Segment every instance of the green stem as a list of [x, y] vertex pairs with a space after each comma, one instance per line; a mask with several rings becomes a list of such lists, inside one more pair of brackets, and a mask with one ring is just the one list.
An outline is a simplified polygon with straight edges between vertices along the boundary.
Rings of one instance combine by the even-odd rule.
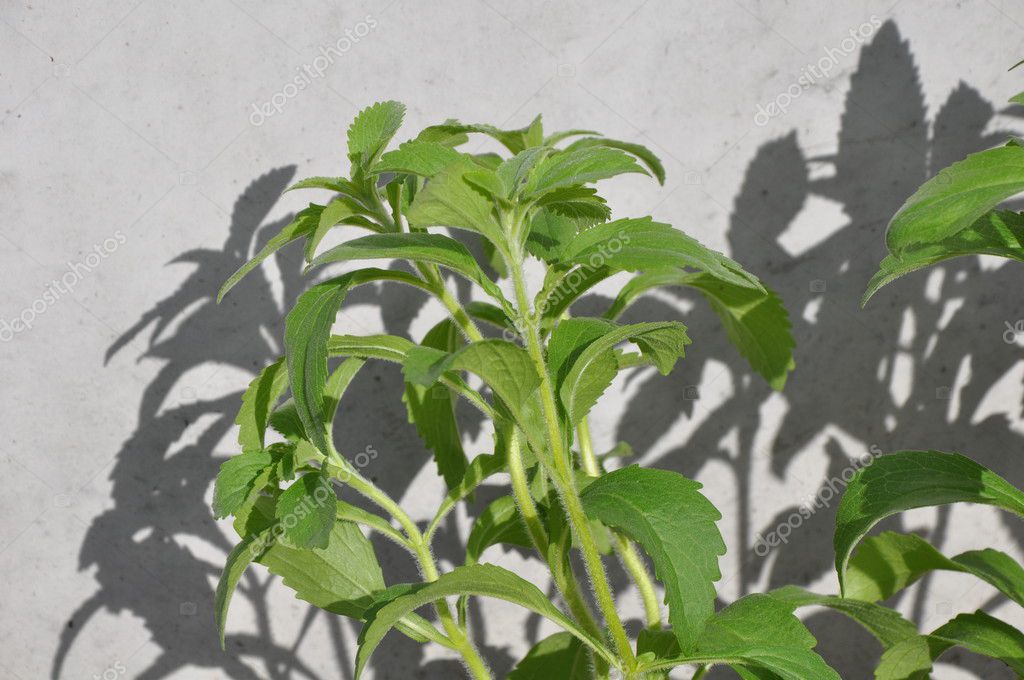
[[615, 531], [616, 547], [624, 566], [633, 579], [641, 596], [644, 607], [648, 628], [652, 630], [660, 630], [662, 622], [659, 602], [652, 578], [644, 562], [633, 543], [627, 538]]
[[532, 540], [540, 555], [548, 562], [555, 584], [574, 618], [589, 632], [600, 638], [602, 633], [575, 579], [566, 578], [562, 568], [552, 561], [552, 556], [549, 551], [549, 538], [541, 520], [529, 489], [522, 457], [522, 446], [519, 431], [513, 427], [509, 442], [508, 463], [513, 494]]
[[591, 582], [594, 594], [620, 657], [625, 661], [627, 668], [632, 669], [636, 664], [636, 658], [629, 638], [615, 608], [614, 599], [595, 540], [592, 534], [576, 488], [562, 433], [554, 392], [544, 357], [536, 321], [532, 316], [523, 274], [523, 254], [517, 238], [518, 227], [512, 230], [515, 251], [509, 269], [512, 276], [519, 308], [520, 323], [524, 331], [529, 355], [541, 379], [540, 394], [555, 471], [553, 480], [560, 492], [570, 525], [578, 541]]
[[[408, 537], [408, 541], [427, 581], [436, 581], [439, 577], [437, 565], [428, 545], [419, 529], [406, 512], [385, 492], [363, 476], [343, 457], [331, 448], [329, 460], [330, 464], [337, 468], [336, 478], [348, 485], [390, 514], [402, 527]], [[435, 602], [436, 611], [446, 633], [453, 645], [462, 655], [473, 677], [479, 680], [492, 680], [492, 676], [480, 654], [463, 629], [459, 627], [447, 600], [442, 599]]]
[[[615, 547], [625, 568], [632, 578], [638, 589], [643, 603], [648, 628], [656, 630], [661, 628], [661, 611], [653, 579], [635, 546], [628, 538], [615, 531]], [[595, 477], [600, 476], [601, 470], [594, 452], [591, 439], [588, 421], [585, 416], [577, 426], [577, 438], [579, 443], [582, 467], [589, 476]]]
[[508, 464], [513, 494], [529, 533], [536, 547], [542, 556], [546, 556], [548, 548], [548, 537], [540, 518], [537, 508], [530, 493], [522, 457], [522, 453], [518, 428], [512, 427], [509, 439], [508, 450]]
[[704, 677], [704, 676], [711, 667], [708, 665], [702, 665], [698, 667], [691, 680], [699, 680]]

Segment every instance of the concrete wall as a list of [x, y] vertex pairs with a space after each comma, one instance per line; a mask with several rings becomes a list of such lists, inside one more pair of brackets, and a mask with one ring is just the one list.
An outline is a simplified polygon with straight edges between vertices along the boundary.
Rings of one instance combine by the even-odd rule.
[[[0, 336], [3, 478], [0, 511], [0, 677], [28, 680], [59, 678], [350, 678], [357, 627], [311, 611], [260, 569], [248, 577], [232, 611], [227, 654], [217, 648], [211, 609], [213, 587], [233, 536], [208, 513], [212, 477], [233, 448], [233, 412], [247, 379], [280, 352], [282, 306], [304, 286], [294, 250], [267, 264], [218, 308], [211, 299], [218, 284], [311, 196], [279, 193], [292, 178], [345, 172], [345, 129], [358, 108], [391, 97], [409, 105], [404, 134], [449, 117], [518, 127], [542, 112], [548, 128], [587, 127], [650, 145], [665, 161], [669, 177], [664, 188], [636, 176], [610, 182], [605, 190], [618, 216], [652, 214], [735, 256], [781, 293], [794, 317], [798, 367], [783, 395], [773, 394], [744, 366], [701, 301], [666, 293], [640, 303], [630, 317], [683, 318], [695, 341], [683, 365], [667, 379], [642, 371], [615, 384], [593, 420], [599, 448], [630, 440], [644, 462], [697, 477], [724, 513], [723, 602], [750, 591], [793, 582], [831, 592], [833, 500], [798, 522], [790, 517], [807, 500], [831, 495], [822, 484], [870, 450], [931, 447], [968, 452], [1020, 485], [1024, 480], [1021, 450], [1020, 269], [965, 261], [894, 284], [860, 312], [856, 302], [882, 254], [885, 221], [933, 170], [1024, 127], [1002, 104], [1024, 86], [1020, 74], [1005, 71], [1024, 54], [1024, 6], [1010, 2], [809, 2], [492, 2], [288, 2], [110, 0], [79, 4], [5, 1], [0, 7]], [[336, 435], [347, 452], [378, 451], [366, 470], [421, 518], [429, 517], [443, 487], [404, 415], [398, 371], [376, 366], [357, 381]], [[912, 512], [889, 526], [923, 532], [950, 552], [989, 544], [1020, 556], [1021, 526], [985, 509]], [[441, 312], [420, 297], [388, 288], [355, 295], [338, 323], [349, 332], [422, 333]], [[1020, 612], [968, 577], [945, 576], [899, 601], [899, 608], [930, 630], [956, 613], [986, 605], [1021, 625]], [[502, 673], [548, 627], [510, 607], [486, 601], [476, 633]], [[878, 647], [851, 624], [826, 613], [810, 614], [822, 651], [847, 678], [868, 678]], [[443, 654], [391, 636], [376, 655], [374, 678], [456, 678], [458, 668]], [[995, 664], [964, 654], [939, 667], [936, 678], [1010, 677]], [[467, 514], [441, 533], [437, 553], [448, 566], [459, 559]], [[387, 545], [379, 545], [382, 563], [393, 582], [417, 578], [413, 565]], [[542, 580], [543, 572], [523, 555], [494, 548], [487, 558]], [[787, 524], [787, 542], [763, 558], [755, 548], [758, 537]], [[486, 451], [489, 436], [465, 413], [470, 453]], [[637, 596], [617, 574], [623, 609], [638, 617]], [[614, 285], [598, 290], [583, 309], [614, 293]], [[31, 329], [9, 330], [16, 317], [31, 321]], [[482, 493], [474, 513], [497, 492]], [[287, 85], [304, 72], [303, 89]]]

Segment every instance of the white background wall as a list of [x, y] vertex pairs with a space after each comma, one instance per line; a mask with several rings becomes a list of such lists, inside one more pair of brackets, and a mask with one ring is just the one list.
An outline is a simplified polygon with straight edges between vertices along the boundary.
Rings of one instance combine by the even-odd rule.
[[[358, 108], [391, 97], [409, 105], [404, 136], [447, 117], [519, 127], [541, 112], [549, 129], [585, 127], [648, 144], [664, 159], [669, 177], [663, 188], [634, 175], [608, 184], [605, 191], [618, 216], [652, 214], [731, 254], [781, 292], [795, 319], [798, 369], [784, 395], [773, 395], [748, 373], [700, 302], [667, 294], [637, 306], [635, 315], [685, 319], [696, 342], [683, 366], [667, 380], [643, 372], [617, 384], [593, 421], [602, 448], [625, 437], [644, 461], [699, 478], [724, 514], [723, 600], [790, 581], [832, 591], [831, 510], [824, 508], [793, 529], [788, 543], [762, 560], [753, 550], [757, 535], [775, 528], [869, 447], [960, 449], [1022, 484], [1019, 343], [1003, 333], [1018, 322], [1021, 270], [963, 262], [895, 284], [860, 312], [856, 301], [880, 257], [886, 219], [929, 172], [1024, 125], [1000, 110], [1024, 80], [1005, 69], [1024, 54], [1024, 5], [1008, 1], [720, 2], [335, 2], [127, 1], [4, 3], [0, 5], [0, 337], [3, 477], [0, 510], [0, 677], [27, 680], [49, 677], [61, 658], [60, 678], [349, 678], [356, 627], [316, 615], [258, 572], [235, 601], [226, 655], [217, 649], [211, 609], [213, 586], [232, 536], [209, 516], [210, 481], [233, 446], [232, 412], [248, 377], [279, 352], [281, 302], [300, 291], [296, 252], [287, 252], [215, 308], [213, 291], [288, 215], [314, 196], [278, 195], [290, 178], [345, 172], [344, 131]], [[404, 416], [397, 371], [381, 366], [360, 378], [337, 435], [347, 451], [378, 450], [368, 471], [421, 517], [429, 517], [442, 487]], [[990, 511], [914, 512], [889, 527], [924, 531], [949, 552], [990, 545], [1020, 555], [1021, 528]], [[387, 289], [354, 297], [338, 324], [350, 332], [423, 333], [440, 311], [408, 293]], [[898, 604], [929, 630], [959, 612], [986, 605], [1020, 624], [1024, 616], [966, 577], [942, 577]], [[810, 622], [843, 678], [868, 678], [877, 646], [850, 623], [816, 612]], [[545, 628], [511, 607], [486, 602], [487, 622], [476, 632], [504, 672]], [[453, 678], [456, 668], [441, 655], [391, 636], [376, 656], [376, 678]], [[963, 654], [937, 671], [940, 678], [1007, 677], [997, 666]], [[285, 85], [329, 47], [337, 50], [323, 72], [297, 93]], [[381, 545], [384, 568], [394, 583], [417, 576], [405, 559]], [[542, 570], [516, 553], [493, 548], [487, 558], [540, 578]], [[466, 517], [443, 533], [438, 553], [451, 564]], [[786, 113], [754, 121], [760, 105], [785, 101], [793, 85]], [[798, 80], [824, 57], [831, 69], [803, 88]], [[488, 435], [473, 430], [469, 452], [486, 451]], [[624, 586], [621, 606], [637, 616], [636, 594]], [[25, 315], [33, 327], [13, 334], [6, 324]], [[283, 104], [271, 116], [252, 113], [266, 101]], [[53, 292], [71, 266], [70, 289]], [[864, 25], [867, 48], [849, 38]]]

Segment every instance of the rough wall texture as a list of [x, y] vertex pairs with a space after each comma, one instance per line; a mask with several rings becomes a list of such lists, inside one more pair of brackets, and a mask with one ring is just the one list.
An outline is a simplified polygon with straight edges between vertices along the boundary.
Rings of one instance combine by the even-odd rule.
[[[279, 353], [282, 305], [302, 288], [296, 252], [285, 252], [215, 307], [215, 287], [309, 197], [280, 193], [291, 178], [336, 173], [343, 160], [345, 126], [361, 106], [388, 97], [408, 103], [407, 131], [448, 117], [521, 126], [541, 111], [549, 128], [585, 127], [652, 145], [668, 166], [664, 188], [631, 176], [609, 184], [607, 193], [618, 215], [652, 214], [737, 257], [781, 293], [794, 318], [798, 368], [783, 395], [770, 393], [731, 349], [713, 316], [695, 300], [664, 294], [639, 303], [631, 315], [686, 319], [696, 343], [679, 369], [667, 379], [641, 372], [615, 385], [593, 421], [599, 447], [630, 440], [643, 461], [699, 478], [725, 515], [722, 599], [792, 581], [831, 591], [832, 479], [869, 451], [932, 447], [966, 452], [1021, 484], [1021, 309], [1015, 301], [1024, 270], [964, 260], [890, 287], [861, 312], [856, 301], [882, 254], [885, 222], [911, 190], [937, 168], [1024, 126], [1001, 102], [1024, 86], [1004, 70], [1024, 54], [1024, 6], [1010, 2], [782, 2], [632, 0], [621, 2], [277, 2], [110, 0], [99, 3], [5, 1], [0, 8], [0, 335], [3, 483], [0, 499], [0, 676], [7, 678], [349, 678], [358, 627], [313, 612], [260, 572], [247, 578], [231, 617], [228, 654], [218, 650], [211, 614], [212, 589], [233, 536], [208, 513], [211, 479], [233, 446], [233, 413], [247, 378]], [[398, 372], [383, 366], [361, 376], [336, 434], [349, 452], [376, 451], [367, 472], [425, 519], [442, 488], [405, 416]], [[890, 526], [923, 531], [951, 552], [990, 544], [1019, 555], [1024, 532], [991, 511], [913, 512]], [[351, 332], [423, 333], [441, 312], [422, 298], [388, 288], [360, 293], [338, 319]], [[927, 628], [984, 604], [1022, 624], [1020, 613], [965, 576], [934, 578], [898, 603]], [[495, 668], [503, 672], [546, 627], [512, 608], [485, 601], [488, 620], [476, 629]], [[822, 651], [847, 678], [868, 678], [877, 647], [851, 625], [827, 614], [811, 614]], [[456, 678], [457, 666], [444, 654], [392, 637], [376, 654], [374, 678]], [[940, 678], [1006, 678], [995, 664], [962, 654], [937, 672]], [[387, 545], [379, 545], [386, 571], [395, 582], [417, 578], [413, 566]], [[440, 535], [439, 557], [456, 562], [467, 515]], [[540, 579], [543, 572], [523, 555], [494, 548], [487, 557]], [[786, 541], [763, 557], [757, 541], [774, 530]], [[470, 427], [470, 452], [486, 451], [488, 434]], [[636, 596], [618, 576], [625, 609], [638, 615]], [[793, 514], [803, 503], [816, 507], [808, 519]]]

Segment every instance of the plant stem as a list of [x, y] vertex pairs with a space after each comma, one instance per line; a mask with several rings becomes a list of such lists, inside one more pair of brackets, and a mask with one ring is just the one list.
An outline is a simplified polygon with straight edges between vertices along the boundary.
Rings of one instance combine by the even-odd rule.
[[513, 494], [524, 522], [535, 545], [542, 556], [546, 556], [548, 547], [548, 537], [542, 523], [536, 506], [530, 493], [523, 463], [519, 431], [517, 427], [512, 427], [509, 438], [508, 451], [508, 464]]
[[699, 680], [704, 677], [708, 670], [709, 670], [710, 666], [706, 665], [700, 665], [690, 680]]
[[624, 566], [630, 574], [638, 588], [644, 607], [648, 628], [654, 630], [661, 629], [661, 612], [659, 602], [652, 578], [634, 543], [624, 536], [615, 531], [616, 547]]
[[[642, 599], [648, 628], [656, 630], [661, 628], [661, 611], [654, 583], [645, 563], [630, 540], [617, 531], [613, 531], [615, 538], [615, 547], [625, 568], [635, 582]], [[593, 450], [588, 421], [585, 416], [577, 426], [577, 437], [580, 449], [582, 467], [589, 476], [595, 477], [600, 476], [601, 470]]]
[[514, 225], [513, 233], [514, 253], [509, 268], [515, 288], [520, 320], [526, 340], [528, 352], [541, 379], [540, 394], [555, 471], [553, 480], [559, 490], [571, 528], [578, 541], [591, 582], [594, 594], [619, 655], [630, 669], [636, 666], [636, 658], [629, 638], [615, 608], [614, 598], [593, 536], [575, 486], [571, 463], [565, 446], [553, 388], [544, 357], [536, 320], [532, 315], [523, 273], [523, 253], [517, 237], [519, 225]]
[[[425, 581], [437, 581], [439, 574], [435, 560], [426, 541], [416, 524], [388, 494], [364, 477], [343, 457], [331, 447], [329, 461], [340, 473], [339, 480], [348, 485], [386, 511], [401, 525], [407, 536], [410, 545], [422, 571]], [[448, 600], [441, 599], [434, 603], [440, 620], [455, 649], [461, 653], [473, 677], [479, 680], [492, 680], [492, 676], [486, 664], [464, 630], [456, 622]]]
[[513, 428], [509, 442], [508, 462], [512, 486], [513, 494], [532, 540], [539, 553], [548, 563], [556, 585], [571, 613], [586, 630], [597, 637], [602, 637], [602, 632], [581, 592], [577, 581], [565, 578], [560, 565], [553, 563], [549, 550], [549, 539], [529, 490], [522, 458], [521, 438], [517, 428]]

